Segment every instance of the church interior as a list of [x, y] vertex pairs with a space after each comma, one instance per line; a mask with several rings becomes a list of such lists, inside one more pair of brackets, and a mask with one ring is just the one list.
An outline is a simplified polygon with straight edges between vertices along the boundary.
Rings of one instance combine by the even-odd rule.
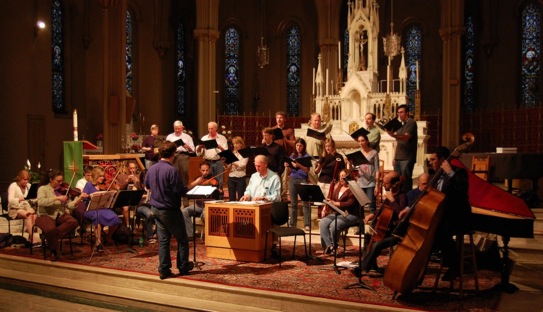
[[[73, 141], [75, 129], [78, 138], [99, 146], [104, 154], [124, 153], [131, 135], [147, 136], [151, 125], [157, 124], [163, 136], [173, 132], [173, 122], [179, 119], [196, 138], [206, 135], [208, 121], [215, 121], [241, 136], [261, 131], [253, 128], [261, 126], [278, 111], [284, 111], [297, 129], [303, 127], [313, 112], [323, 113], [323, 103], [333, 98], [339, 103], [356, 103], [359, 110], [345, 109], [334, 118], [339, 130], [350, 131], [347, 122], [363, 121], [365, 112], [375, 112], [372, 99], [391, 96], [393, 103], [409, 105], [412, 117], [425, 123], [424, 152], [441, 145], [453, 148], [461, 143], [463, 134], [470, 131], [476, 138], [470, 152], [495, 153], [498, 148], [515, 148], [518, 153], [543, 154], [543, 72], [540, 64], [543, 2], [535, 0], [294, 0], [23, 0], [19, 1], [0, 1], [0, 42], [0, 93], [2, 98], [0, 130], [4, 135], [4, 152], [0, 153], [0, 186], [5, 191], [19, 170], [29, 163], [35, 171], [53, 168], [63, 169], [63, 141]], [[516, 241], [520, 248], [541, 251], [541, 226], [537, 223], [535, 232], [537, 243]], [[533, 179], [529, 187], [536, 193], [539, 208], [543, 199], [543, 179]], [[393, 36], [399, 36], [398, 52], [391, 54], [385, 46]], [[355, 17], [360, 18], [360, 35], [347, 32]], [[355, 77], [362, 77], [356, 95], [346, 89]], [[509, 297], [511, 307], [528, 300]], [[543, 268], [540, 260], [532, 264], [540, 275]], [[541, 304], [543, 287], [534, 292]], [[243, 117], [243, 126], [233, 124], [239, 120]], [[363, 307], [349, 306], [354, 310], [362, 311]], [[373, 30], [366, 25], [378, 25]], [[212, 305], [210, 310], [222, 310]]]

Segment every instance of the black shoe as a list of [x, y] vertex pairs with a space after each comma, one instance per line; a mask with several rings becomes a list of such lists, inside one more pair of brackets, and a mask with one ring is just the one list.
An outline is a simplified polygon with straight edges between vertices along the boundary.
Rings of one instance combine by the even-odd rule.
[[183, 276], [188, 275], [191, 270], [193, 270], [194, 266], [194, 263], [192, 262], [188, 262], [187, 266], [186, 267], [186, 268], [181, 269], [179, 275]]
[[451, 281], [455, 279], [459, 276], [459, 272], [457, 270], [453, 269], [449, 269], [442, 277], [441, 280], [444, 281]]
[[273, 258], [277, 258], [275, 259], [279, 258], [279, 255], [277, 251], [276, 245], [272, 245], [271, 252], [271, 257]]
[[55, 251], [50, 252], [52, 253], [51, 257], [51, 261], [54, 262], [58, 261], [60, 259], [60, 255]]
[[179, 274], [176, 274], [172, 272], [170, 272], [166, 274], [160, 274], [160, 276], [159, 276], [161, 280], [163, 280], [169, 278], [174, 278], [179, 276]]
[[96, 248], [97, 252], [101, 253], [104, 252], [104, 248], [102, 244], [100, 244], [96, 246]]

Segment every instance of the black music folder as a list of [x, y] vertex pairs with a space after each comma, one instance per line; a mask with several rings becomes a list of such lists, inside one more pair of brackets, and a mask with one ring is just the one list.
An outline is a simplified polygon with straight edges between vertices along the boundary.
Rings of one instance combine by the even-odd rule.
[[37, 192], [39, 187], [39, 183], [32, 183], [29, 190], [27, 195], [24, 200], [35, 199], [37, 198]]
[[173, 142], [177, 147], [184, 146], [185, 144], [185, 142], [181, 139], [179, 139]]
[[254, 156], [261, 155], [268, 156], [269, 154], [268, 150], [265, 147], [261, 146], [259, 147], [250, 147], [242, 149], [238, 151], [244, 158], [249, 158], [250, 156]]
[[310, 128], [308, 128], [307, 131], [307, 136], [320, 140], [325, 140], [326, 138], [326, 133], [314, 130]]
[[274, 140], [276, 140], [283, 139], [284, 137], [282, 130], [283, 129], [278, 128], [274, 128], [273, 131], [274, 136]]
[[218, 145], [216, 139], [212, 139], [210, 140], [201, 140], [200, 143], [205, 146], [206, 149], [213, 149], [218, 147]]
[[315, 202], [322, 202], [325, 198], [320, 187], [318, 185], [305, 183], [300, 183], [302, 184], [295, 184], [295, 187], [302, 201]]
[[403, 126], [401, 122], [396, 118], [394, 118], [384, 125], [383, 125], [379, 123], [375, 123], [377, 126], [386, 131], [390, 131], [395, 132]]
[[139, 204], [145, 192], [144, 190], [120, 190], [117, 194], [113, 203], [112, 208], [117, 208], [127, 206], [135, 206]]
[[361, 151], [357, 151], [349, 154], [346, 154], [347, 159], [350, 161], [352, 161], [353, 166], [357, 167], [358, 166], [364, 164], [368, 164], [369, 162], [365, 156], [363, 155]]
[[364, 128], [360, 128], [349, 135], [355, 140], [356, 141], [357, 141], [359, 136], [364, 135], [366, 135], [367, 136], [370, 132]]
[[295, 159], [294, 161], [298, 162], [300, 164], [305, 167], [310, 168], [312, 167], [312, 157], [308, 156], [309, 157], [304, 157]]
[[239, 160], [231, 150], [227, 149], [218, 153], [219, 156], [224, 159], [224, 160], [226, 164], [230, 164]]

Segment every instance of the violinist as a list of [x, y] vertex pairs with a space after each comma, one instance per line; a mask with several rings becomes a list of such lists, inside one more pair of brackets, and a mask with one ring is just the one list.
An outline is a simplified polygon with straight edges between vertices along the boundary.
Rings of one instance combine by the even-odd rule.
[[[205, 199], [197, 199], [194, 204], [188, 206], [183, 208], [182, 212], [184, 219], [188, 239], [192, 239], [194, 228], [193, 230], [192, 216], [200, 216], [204, 219], [204, 213]], [[199, 185], [208, 185], [218, 187], [219, 183], [217, 179], [211, 175], [211, 165], [205, 161], [200, 163], [199, 170], [201, 175], [188, 185], [188, 189], [190, 190]], [[221, 195], [217, 191], [216, 194]]]
[[[96, 228], [95, 235], [96, 235], [96, 239], [94, 247], [98, 252], [103, 252], [104, 249], [102, 243], [102, 229], [106, 226], [109, 228], [108, 233], [108, 240], [110, 239], [120, 221], [116, 213], [112, 209], [96, 209], [98, 210], [86, 211], [84, 213], [84, 218], [89, 219]], [[90, 195], [95, 192], [99, 191], [98, 186], [104, 183], [105, 179], [105, 172], [103, 168], [99, 166], [93, 168], [91, 181], [88, 181], [83, 190], [83, 192]], [[110, 207], [102, 207], [106, 208]]]
[[315, 169], [315, 173], [319, 175], [318, 178], [318, 184], [322, 191], [325, 196], [329, 197], [333, 193], [330, 190], [331, 183], [337, 181], [338, 174], [341, 170], [345, 169], [345, 163], [343, 158], [336, 150], [335, 141], [331, 138], [327, 138], [324, 143], [324, 151], [321, 158], [319, 160], [316, 168]]
[[29, 240], [32, 240], [32, 228], [37, 217], [36, 211], [31, 206], [29, 202], [26, 198], [30, 189], [30, 185], [28, 182], [30, 178], [30, 173], [26, 170], [21, 170], [17, 175], [15, 182], [11, 183], [8, 189], [8, 214], [11, 219], [24, 219], [25, 225], [29, 234]]
[[57, 252], [58, 244], [58, 240], [77, 228], [78, 224], [77, 220], [72, 217], [68, 212], [79, 204], [87, 195], [83, 193], [71, 201], [68, 195], [59, 193], [58, 189], [63, 182], [63, 178], [62, 173], [58, 170], [50, 170], [47, 174], [48, 183], [39, 187], [37, 198], [39, 216], [36, 220], [36, 225], [41, 229], [49, 243], [48, 246], [51, 251], [52, 256], [51, 261], [56, 261], [61, 257]]
[[[386, 174], [383, 179], [383, 186], [385, 191], [383, 205], [379, 211], [380, 215], [383, 214], [382, 210], [386, 206], [392, 208], [392, 216], [385, 233], [383, 233], [383, 239], [372, 244], [366, 252], [361, 267], [361, 271], [373, 271], [378, 272], [377, 259], [383, 249], [393, 246], [399, 243], [399, 239], [391, 234], [395, 227], [398, 219], [399, 214], [408, 210], [407, 205], [407, 196], [401, 191], [402, 179], [399, 173], [392, 171]], [[378, 235], [372, 232], [364, 234], [364, 245], [366, 249], [369, 246], [373, 235]], [[377, 217], [375, 213], [370, 213], [364, 220], [366, 224], [370, 223], [373, 219]], [[379, 218], [375, 221], [379, 222]]]
[[349, 171], [346, 169], [342, 169], [339, 174], [339, 181], [333, 192], [333, 195], [327, 199], [333, 205], [346, 212], [346, 216], [338, 215], [337, 217], [333, 214], [329, 214], [320, 221], [320, 228], [321, 244], [323, 248], [323, 254], [329, 255], [332, 254], [337, 247], [338, 233], [358, 222], [359, 204], [349, 187], [347, 179], [349, 175]]
[[[116, 178], [118, 190], [139, 190], [143, 189], [137, 171], [138, 171], [138, 167], [135, 161], [129, 161], [127, 166], [128, 168], [128, 172], [119, 174], [117, 178]], [[120, 212], [123, 216], [126, 226], [129, 227], [129, 206], [124, 206]]]

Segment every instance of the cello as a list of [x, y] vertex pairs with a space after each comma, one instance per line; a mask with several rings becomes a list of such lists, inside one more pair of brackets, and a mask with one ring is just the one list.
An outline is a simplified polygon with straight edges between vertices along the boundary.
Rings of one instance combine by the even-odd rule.
[[[423, 276], [433, 245], [436, 231], [443, 214], [443, 208], [441, 204], [445, 196], [444, 194], [434, 189], [430, 189], [430, 185], [434, 185], [444, 170], [440, 168], [426, 186], [417, 198], [406, 216], [395, 229], [392, 235], [399, 237], [403, 237], [400, 232], [406, 223], [408, 226], [405, 234], [390, 259], [383, 278], [384, 285], [393, 290], [395, 296], [398, 292], [403, 293], [409, 293], [415, 288]], [[459, 146], [453, 151], [447, 159], [448, 162], [452, 157], [457, 157], [474, 142], [474, 136], [470, 133], [463, 134], [463, 139], [466, 143]]]

